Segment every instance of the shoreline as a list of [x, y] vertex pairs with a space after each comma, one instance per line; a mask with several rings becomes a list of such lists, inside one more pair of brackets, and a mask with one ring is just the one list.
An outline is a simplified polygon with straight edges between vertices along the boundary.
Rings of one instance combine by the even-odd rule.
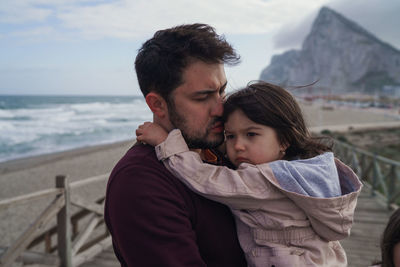
[[12, 160], [0, 163], [0, 199], [4, 199], [30, 193], [41, 190], [55, 187], [55, 177], [58, 175], [66, 175], [69, 182], [80, 180], [99, 175], [110, 173], [116, 164], [131, 146], [135, 143], [135, 139], [113, 143], [94, 145], [64, 151]]
[[[323, 130], [339, 131], [343, 132], [358, 129], [362, 130], [381, 127], [386, 128], [390, 125], [400, 125], [400, 117], [392, 117], [381, 110], [380, 111], [364, 109], [357, 109], [339, 106], [336, 106], [329, 110], [324, 109], [323, 105], [319, 103], [310, 104], [298, 102], [302, 110], [309, 129], [314, 132], [319, 132]], [[15, 158], [0, 162], [0, 175], [14, 171], [31, 168], [46, 163], [54, 162], [67, 157], [73, 157], [79, 155], [86, 154], [135, 141], [133, 138], [129, 140], [125, 140], [109, 143], [104, 143], [84, 146], [55, 152], [50, 152], [43, 154], [24, 156], [20, 158]]]
[[[365, 109], [351, 109], [340, 107], [336, 107], [331, 110], [324, 110], [322, 106], [318, 104], [310, 105], [298, 102], [302, 110], [307, 124], [310, 131], [319, 134], [322, 130], [326, 130], [342, 132], [360, 130], [383, 129], [392, 127], [396, 128], [400, 127], [400, 120], [389, 116], [380, 112], [369, 112]], [[78, 156], [85, 155], [130, 144], [134, 144], [135, 138], [109, 143], [90, 145], [54, 152], [23, 157], [0, 162], [0, 175], [6, 174], [11, 172], [29, 169], [45, 164], [52, 163], [61, 160]]]

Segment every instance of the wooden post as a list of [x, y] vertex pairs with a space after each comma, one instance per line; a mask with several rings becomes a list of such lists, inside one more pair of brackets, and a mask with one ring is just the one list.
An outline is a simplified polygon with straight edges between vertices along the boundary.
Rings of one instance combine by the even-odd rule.
[[45, 246], [45, 253], [49, 253], [50, 255], [51, 251], [51, 246], [52, 248], [51, 239], [51, 234], [48, 232], [46, 232], [45, 235], [45, 240], [44, 238]]
[[391, 209], [391, 205], [396, 202], [396, 199], [394, 197], [396, 188], [397, 188], [396, 184], [397, 178], [396, 166], [394, 164], [392, 165], [391, 165], [390, 169], [388, 185], [388, 197], [387, 195], [388, 203], [388, 207], [389, 211]]
[[68, 181], [66, 176], [62, 175], [58, 175], [56, 178], [56, 188], [64, 188], [65, 200], [65, 206], [61, 209], [57, 215], [57, 220], [58, 250], [58, 254], [60, 258], [60, 267], [72, 267], [72, 261], [71, 238], [71, 231], [70, 208], [70, 197], [69, 186]]
[[378, 177], [377, 162], [377, 156], [376, 152], [374, 152], [372, 164], [372, 184], [371, 182], [372, 187], [371, 196], [375, 196], [376, 194], [375, 192], [377, 184]]

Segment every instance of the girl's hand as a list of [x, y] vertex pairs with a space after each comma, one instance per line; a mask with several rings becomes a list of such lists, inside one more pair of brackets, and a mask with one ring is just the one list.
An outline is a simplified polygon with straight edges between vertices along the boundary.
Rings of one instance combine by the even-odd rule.
[[158, 145], [164, 141], [167, 138], [168, 134], [160, 125], [153, 123], [149, 122], [145, 122], [136, 129], [137, 141], [154, 146]]

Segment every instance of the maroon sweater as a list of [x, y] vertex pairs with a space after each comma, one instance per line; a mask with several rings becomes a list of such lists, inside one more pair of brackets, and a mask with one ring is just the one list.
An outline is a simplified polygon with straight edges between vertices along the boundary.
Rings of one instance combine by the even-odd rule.
[[139, 145], [131, 148], [113, 169], [107, 187], [105, 209], [105, 221], [112, 236], [114, 251], [122, 266], [137, 266], [178, 267], [185, 266], [234, 267], [243, 267], [247, 266], [243, 253], [239, 245], [233, 217], [226, 206], [207, 199], [192, 192], [169, 172], [157, 159], [152, 146]]

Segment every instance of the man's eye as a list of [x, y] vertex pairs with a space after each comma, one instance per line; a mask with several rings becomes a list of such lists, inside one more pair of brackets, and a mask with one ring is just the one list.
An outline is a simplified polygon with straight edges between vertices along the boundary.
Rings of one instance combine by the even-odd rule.
[[196, 98], [195, 101], [199, 101], [199, 102], [207, 100], [207, 97], [203, 97], [201, 98]]
[[234, 135], [230, 134], [229, 134], [225, 136], [226, 138], [226, 140], [233, 139], [234, 137]]
[[253, 132], [249, 132], [248, 131], [247, 136], [252, 137], [257, 135], [258, 134]]

